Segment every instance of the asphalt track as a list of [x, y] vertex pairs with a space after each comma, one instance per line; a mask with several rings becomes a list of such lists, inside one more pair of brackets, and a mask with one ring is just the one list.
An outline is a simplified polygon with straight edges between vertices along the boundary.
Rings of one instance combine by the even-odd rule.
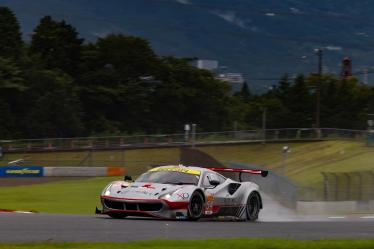
[[311, 217], [307, 220], [294, 218], [293, 221], [280, 221], [276, 222], [262, 221], [253, 223], [249, 222], [243, 222], [212, 220], [202, 220], [197, 222], [181, 221], [166, 221], [146, 219], [133, 219], [117, 220], [101, 216], [60, 215], [44, 214], [32, 214], [0, 213], [0, 242], [21, 242], [44, 241], [108, 241], [117, 242], [154, 239], [192, 239], [215, 238], [246, 237], [256, 238], [267, 237], [301, 239], [346, 238], [356, 239], [361, 238], [374, 239], [374, 221], [361, 219], [354, 217], [346, 219], [328, 219], [328, 217]]
[[0, 242], [60, 241], [91, 241], [96, 242], [103, 241], [118, 242], [154, 239], [195, 239], [240, 237], [261, 238], [271, 237], [276, 238], [307, 239], [339, 238], [364, 239], [374, 239], [374, 215], [327, 216], [319, 215], [306, 216], [302, 215], [297, 215], [291, 210], [284, 207], [264, 194], [264, 209], [260, 212], [259, 222], [242, 222], [229, 220], [211, 219], [203, 219], [197, 222], [183, 221], [171, 221], [133, 218], [120, 220], [112, 219], [106, 216], [84, 215], [33, 214], [13, 213], [0, 213]]

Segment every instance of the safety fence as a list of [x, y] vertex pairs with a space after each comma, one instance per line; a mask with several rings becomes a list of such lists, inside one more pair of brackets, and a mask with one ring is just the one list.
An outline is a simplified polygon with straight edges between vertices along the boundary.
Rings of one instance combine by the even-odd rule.
[[357, 171], [355, 172], [322, 172], [323, 177], [324, 181], [324, 190], [323, 194], [326, 201], [341, 201], [358, 200], [363, 201], [374, 200], [374, 171]]
[[374, 144], [374, 136], [367, 131], [326, 128], [317, 129], [309, 128], [291, 128], [287, 129], [248, 130], [235, 131], [209, 132], [174, 134], [150, 135], [122, 136], [98, 137], [57, 138], [41, 139], [2, 140], [0, 140], [0, 145], [3, 152], [34, 152], [57, 151], [76, 151], [99, 150], [118, 150], [130, 148], [165, 147], [190, 146], [208, 145], [238, 143], [266, 142], [289, 141], [312, 140], [323, 140], [352, 139], [364, 141], [369, 145]]

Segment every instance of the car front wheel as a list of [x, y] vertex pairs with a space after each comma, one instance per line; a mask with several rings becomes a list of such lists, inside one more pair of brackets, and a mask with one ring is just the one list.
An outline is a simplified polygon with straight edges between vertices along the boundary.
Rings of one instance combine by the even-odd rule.
[[190, 220], [198, 220], [203, 215], [204, 203], [204, 199], [201, 193], [199, 192], [194, 192], [191, 197], [190, 200], [188, 207], [188, 216]]

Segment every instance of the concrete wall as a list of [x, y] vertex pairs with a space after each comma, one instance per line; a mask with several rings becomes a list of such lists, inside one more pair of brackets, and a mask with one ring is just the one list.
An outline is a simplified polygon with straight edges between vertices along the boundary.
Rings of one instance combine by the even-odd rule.
[[125, 168], [119, 167], [44, 167], [44, 176], [123, 176], [125, 173]]
[[349, 214], [361, 212], [374, 212], [374, 199], [369, 201], [319, 201], [311, 202], [297, 201], [296, 209], [299, 214]]

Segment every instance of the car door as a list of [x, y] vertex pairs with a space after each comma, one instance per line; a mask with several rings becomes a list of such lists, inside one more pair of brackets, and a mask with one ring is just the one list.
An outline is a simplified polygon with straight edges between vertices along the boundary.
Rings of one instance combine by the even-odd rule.
[[[226, 180], [226, 178], [214, 172], [206, 172], [203, 177], [202, 184], [202, 186], [204, 189], [206, 199], [205, 212], [206, 215], [210, 215], [217, 212], [219, 209], [224, 203], [227, 191], [227, 188], [224, 183]], [[216, 186], [212, 186], [209, 181], [213, 179], [213, 180], [217, 180], [221, 183], [220, 184]]]
[[[206, 205], [206, 214], [217, 214], [225, 216], [235, 216], [242, 208], [240, 204], [240, 196], [235, 190], [240, 187], [241, 184], [228, 179], [217, 173], [207, 172], [203, 180], [203, 186], [205, 190], [206, 200], [207, 200]], [[220, 184], [214, 187], [209, 184], [209, 179], [218, 179], [220, 182]]]

